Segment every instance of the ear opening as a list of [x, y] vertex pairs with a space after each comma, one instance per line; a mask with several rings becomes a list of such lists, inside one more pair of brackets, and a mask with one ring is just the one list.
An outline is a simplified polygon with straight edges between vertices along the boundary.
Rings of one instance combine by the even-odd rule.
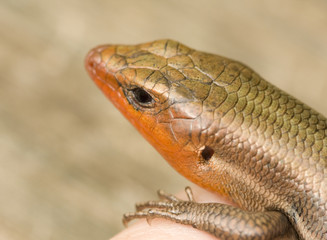
[[209, 161], [213, 155], [214, 154], [214, 150], [210, 147], [209, 146], [205, 146], [201, 153], [202, 158], [206, 161]]

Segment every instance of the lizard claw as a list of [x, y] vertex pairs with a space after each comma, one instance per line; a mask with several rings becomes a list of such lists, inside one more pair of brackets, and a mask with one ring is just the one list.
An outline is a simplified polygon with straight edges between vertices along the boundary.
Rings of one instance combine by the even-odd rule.
[[184, 201], [178, 198], [171, 194], [166, 193], [162, 190], [157, 191], [160, 201], [148, 201], [135, 204], [136, 212], [132, 213], [127, 213], [123, 215], [123, 223], [126, 228], [128, 223], [133, 220], [139, 218], [145, 218], [150, 226], [151, 219], [158, 217], [168, 218], [168, 219], [172, 218], [176, 218], [176, 216], [173, 217], [172, 215], [178, 215], [179, 213], [177, 205], [188, 202], [194, 202], [193, 194], [190, 187], [185, 187], [185, 191], [189, 201]]

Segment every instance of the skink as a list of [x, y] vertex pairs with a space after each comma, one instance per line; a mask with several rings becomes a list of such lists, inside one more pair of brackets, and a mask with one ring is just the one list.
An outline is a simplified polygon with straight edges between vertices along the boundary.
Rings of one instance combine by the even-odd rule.
[[186, 189], [190, 201], [182, 201], [171, 195], [160, 191], [159, 196], [161, 200], [137, 204], [135, 213], [126, 214], [123, 221], [127, 222], [136, 218], [161, 217], [206, 231], [222, 239], [327, 239], [327, 119], [306, 105], [266, 81], [244, 64], [224, 57], [194, 50], [178, 42], [171, 40], [159, 40], [153, 42], [136, 45], [103, 45], [91, 50], [86, 59], [86, 67], [91, 77], [104, 93], [121, 112], [179, 173], [204, 188], [217, 193], [236, 204], [239, 208], [217, 203], [195, 203], [190, 188]]

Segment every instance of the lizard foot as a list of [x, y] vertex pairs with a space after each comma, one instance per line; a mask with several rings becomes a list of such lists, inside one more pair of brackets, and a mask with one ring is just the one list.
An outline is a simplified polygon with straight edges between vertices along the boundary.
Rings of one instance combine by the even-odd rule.
[[185, 190], [188, 200], [186, 201], [179, 199], [173, 195], [168, 194], [161, 190], [158, 191], [159, 200], [155, 201], [149, 201], [136, 204], [136, 212], [132, 213], [128, 213], [123, 216], [123, 222], [125, 226], [132, 220], [145, 217], [149, 225], [152, 218], [161, 218], [168, 219], [174, 222], [192, 226], [195, 228], [208, 232], [221, 239], [246, 239], [251, 240], [286, 239], [284, 240], [299, 239], [293, 228], [285, 215], [277, 211], [257, 212], [250, 212], [231, 206], [219, 203], [198, 203], [194, 201], [193, 194], [190, 187], [186, 187]]

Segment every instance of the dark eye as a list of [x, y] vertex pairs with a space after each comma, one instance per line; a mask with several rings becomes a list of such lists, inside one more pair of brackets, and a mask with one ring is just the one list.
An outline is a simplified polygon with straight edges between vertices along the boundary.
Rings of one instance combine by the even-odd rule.
[[133, 94], [135, 98], [139, 103], [143, 103], [144, 104], [149, 103], [153, 101], [153, 98], [144, 90], [140, 88], [136, 88], [132, 90]]
[[155, 102], [151, 95], [147, 92], [141, 88], [135, 88], [131, 90], [131, 94], [134, 101], [136, 103], [142, 107], [153, 107]]

